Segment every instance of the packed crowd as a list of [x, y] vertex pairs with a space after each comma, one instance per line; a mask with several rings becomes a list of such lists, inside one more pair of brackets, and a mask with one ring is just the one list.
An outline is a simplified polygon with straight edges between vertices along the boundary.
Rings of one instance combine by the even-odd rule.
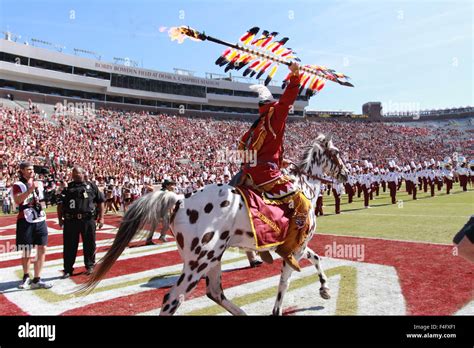
[[[237, 164], [223, 161], [219, 153], [235, 149], [239, 138], [250, 126], [249, 121], [186, 118], [162, 114], [152, 115], [146, 112], [130, 112], [101, 109], [78, 116], [55, 114], [47, 118], [35, 108], [29, 110], [0, 107], [0, 180], [4, 186], [9, 186], [16, 179], [18, 165], [22, 160], [29, 159], [40, 165], [48, 166], [51, 172], [52, 190], [68, 181], [74, 163], [83, 166], [89, 175], [89, 179], [104, 187], [112, 185], [122, 188], [127, 182], [133, 191], [142, 192], [144, 185], [161, 183], [165, 178], [176, 182], [178, 191], [192, 190], [209, 183], [226, 181], [239, 169]], [[288, 123], [285, 142], [285, 157], [295, 161], [299, 160], [304, 146], [310, 144], [318, 133], [329, 134], [347, 162], [354, 163], [368, 159], [375, 166], [386, 167], [390, 159], [401, 165], [413, 161], [418, 162], [432, 158], [440, 160], [459, 149], [472, 149], [473, 140], [460, 130], [365, 122], [345, 122], [336, 120], [320, 122], [301, 121]], [[463, 153], [470, 158], [472, 153]]]

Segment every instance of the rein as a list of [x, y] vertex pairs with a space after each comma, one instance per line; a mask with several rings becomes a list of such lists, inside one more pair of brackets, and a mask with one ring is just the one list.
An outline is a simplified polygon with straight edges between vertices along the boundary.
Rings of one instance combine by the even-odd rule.
[[330, 180], [328, 180], [319, 176], [307, 173], [302, 171], [294, 162], [290, 161], [289, 160], [290, 164], [291, 164], [294, 166], [293, 173], [301, 178], [302, 175], [306, 176], [308, 178], [313, 180], [317, 180], [324, 184], [330, 184], [333, 182]]

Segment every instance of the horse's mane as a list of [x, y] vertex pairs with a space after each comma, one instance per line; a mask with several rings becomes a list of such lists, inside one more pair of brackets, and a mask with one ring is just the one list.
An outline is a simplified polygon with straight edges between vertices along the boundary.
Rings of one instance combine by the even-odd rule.
[[326, 138], [324, 134], [319, 133], [313, 144], [304, 147], [303, 154], [300, 160], [296, 165], [296, 169], [295, 172], [300, 172], [305, 171], [305, 170], [311, 162], [312, 160], [312, 154], [315, 148], [319, 148], [322, 149], [324, 141]]

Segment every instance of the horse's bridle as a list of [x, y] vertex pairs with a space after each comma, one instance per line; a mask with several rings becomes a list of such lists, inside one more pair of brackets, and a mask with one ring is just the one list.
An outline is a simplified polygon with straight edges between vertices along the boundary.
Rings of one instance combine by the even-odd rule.
[[332, 152], [328, 149], [327, 148], [324, 150], [324, 154], [328, 157], [334, 162], [335, 162], [338, 167], [341, 172], [342, 170], [342, 169], [345, 165], [341, 158], [337, 156], [337, 154]]

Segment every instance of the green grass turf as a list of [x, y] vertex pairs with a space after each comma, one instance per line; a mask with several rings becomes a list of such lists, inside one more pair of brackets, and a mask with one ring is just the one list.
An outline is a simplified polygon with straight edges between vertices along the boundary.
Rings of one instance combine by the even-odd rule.
[[[469, 192], [461, 192], [459, 184], [455, 184], [451, 195], [446, 195], [444, 186], [442, 191], [436, 191], [436, 197], [432, 198], [430, 194], [418, 191], [418, 200], [414, 201], [404, 191], [404, 184], [401, 190], [397, 192], [397, 199], [403, 202], [392, 206], [388, 192], [384, 193], [380, 190], [380, 196], [374, 196], [374, 200], [370, 201], [371, 209], [363, 209], [363, 198], [355, 198], [353, 204], [347, 204], [347, 195], [342, 195], [341, 206], [342, 215], [334, 215], [334, 196], [324, 196], [324, 211], [325, 215], [317, 218], [317, 233], [367, 237], [375, 237], [392, 239], [441, 243], [451, 243], [453, 237], [467, 221], [470, 215], [474, 214], [474, 188], [469, 188]], [[47, 212], [55, 212], [57, 207], [48, 207]]]
[[401, 203], [392, 205], [388, 191], [384, 193], [380, 189], [380, 196], [374, 196], [374, 200], [369, 202], [371, 209], [365, 209], [363, 205], [363, 196], [356, 198], [353, 203], [347, 205], [347, 195], [342, 195], [341, 215], [334, 215], [334, 196], [324, 196], [324, 206], [323, 210], [326, 215], [317, 218], [317, 233], [367, 237], [376, 237], [392, 239], [441, 243], [452, 243], [452, 238], [462, 227], [474, 212], [474, 189], [470, 187], [468, 192], [462, 192], [456, 183], [451, 195], [445, 195], [445, 187], [440, 191], [435, 191], [436, 196], [431, 198], [430, 193], [418, 192], [416, 202], [404, 190], [404, 186], [397, 193], [397, 198]]

